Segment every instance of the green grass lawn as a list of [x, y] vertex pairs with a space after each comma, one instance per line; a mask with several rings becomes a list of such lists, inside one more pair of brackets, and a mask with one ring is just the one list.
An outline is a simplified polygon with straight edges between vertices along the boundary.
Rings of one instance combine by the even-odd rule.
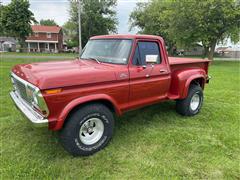
[[193, 117], [182, 117], [175, 112], [175, 102], [167, 102], [155, 105], [130, 112], [116, 119], [115, 133], [113, 138], [109, 145], [103, 150], [92, 156], [75, 158], [66, 153], [59, 143], [57, 136], [58, 132], [52, 132], [45, 129], [34, 128], [15, 108], [9, 97], [8, 93], [11, 89], [11, 84], [9, 78], [9, 71], [14, 64], [21, 63], [27, 63], [33, 61], [46, 61], [42, 59], [6, 59], [2, 57], [0, 67], [1, 88], [0, 95], [0, 126], [1, 148], [0, 146], [1, 160], [0, 169], [1, 179], [10, 179], [14, 178], [19, 179], [40, 179], [44, 178], [53, 179], [67, 179], [71, 178], [78, 179], [82, 178], [99, 179], [153, 179], [177, 177], [182, 178], [207, 179], [205, 178], [218, 179], [228, 178], [235, 179], [240, 179], [240, 107], [240, 62], [227, 62], [221, 61], [215, 62], [211, 65], [209, 74], [213, 77], [209, 85], [206, 86], [204, 103], [201, 113]]

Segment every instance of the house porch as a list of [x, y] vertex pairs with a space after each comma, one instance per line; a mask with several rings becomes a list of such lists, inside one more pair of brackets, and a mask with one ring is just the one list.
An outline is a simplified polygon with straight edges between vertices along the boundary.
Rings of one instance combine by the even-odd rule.
[[59, 51], [58, 44], [57, 42], [51, 43], [53, 42], [27, 42], [28, 48], [28, 52], [45, 52], [58, 53]]

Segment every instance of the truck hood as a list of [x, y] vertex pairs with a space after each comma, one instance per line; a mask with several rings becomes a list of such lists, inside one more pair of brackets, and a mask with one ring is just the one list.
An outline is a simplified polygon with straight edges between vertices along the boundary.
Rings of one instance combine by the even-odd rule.
[[[118, 70], [126, 66], [120, 65], [115, 65], [103, 63], [99, 64], [97, 62], [89, 60], [68, 60], [70, 61], [65, 61], [43, 62], [39, 63], [23, 64], [17, 65], [13, 67], [12, 72], [21, 78], [42, 89], [49, 89], [53, 88], [70, 86], [96, 83], [100, 82], [113, 81], [118, 79], [117, 77], [118, 73], [115, 73], [117, 68]], [[127, 73], [125, 69], [123, 72]]]

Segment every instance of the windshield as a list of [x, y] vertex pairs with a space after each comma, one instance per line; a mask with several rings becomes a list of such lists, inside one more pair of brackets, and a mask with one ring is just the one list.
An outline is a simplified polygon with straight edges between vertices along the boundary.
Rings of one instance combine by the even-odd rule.
[[127, 64], [128, 59], [132, 45], [132, 40], [122, 39], [96, 39], [94, 40], [89, 40], [85, 47], [83, 52], [81, 56], [81, 59], [94, 59], [100, 62], [104, 62], [118, 64]]

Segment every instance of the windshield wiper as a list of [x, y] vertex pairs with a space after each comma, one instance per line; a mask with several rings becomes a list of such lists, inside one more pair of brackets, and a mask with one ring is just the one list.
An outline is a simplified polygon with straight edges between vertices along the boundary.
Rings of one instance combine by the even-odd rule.
[[95, 60], [98, 64], [102, 63], [96, 58], [95, 58], [90, 57], [86, 59]]

